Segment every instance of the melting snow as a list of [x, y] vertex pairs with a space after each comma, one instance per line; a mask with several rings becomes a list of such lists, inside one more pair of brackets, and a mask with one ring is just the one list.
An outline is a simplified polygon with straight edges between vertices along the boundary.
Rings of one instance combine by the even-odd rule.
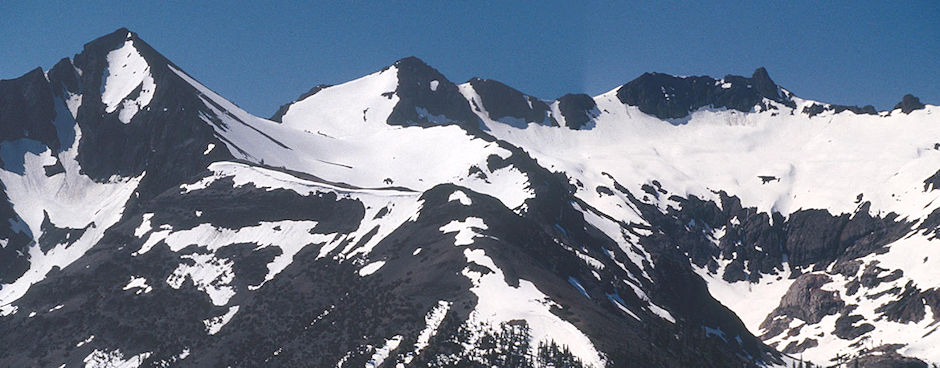
[[147, 284], [147, 279], [143, 277], [139, 277], [131, 276], [130, 280], [123, 288], [123, 290], [140, 289], [136, 291], [136, 294], [148, 293], [152, 291], [152, 287]]
[[364, 277], [372, 274], [379, 270], [385, 263], [385, 261], [377, 261], [368, 264], [362, 267], [358, 272], [360, 276]]
[[488, 228], [481, 218], [469, 217], [463, 221], [454, 220], [443, 226], [439, 230], [446, 234], [446, 233], [457, 232], [456, 236], [455, 245], [459, 246], [473, 244], [473, 238], [481, 236], [473, 230], [478, 229], [484, 230]]
[[233, 263], [227, 259], [216, 259], [213, 254], [190, 254], [181, 256], [181, 258], [192, 260], [194, 264], [181, 263], [166, 280], [167, 284], [175, 289], [179, 289], [188, 277], [192, 280], [197, 289], [205, 292], [210, 298], [213, 304], [219, 306], [225, 305], [235, 293], [235, 288], [229, 284], [234, 280]]
[[80, 347], [90, 342], [94, 339], [95, 336], [94, 335], [90, 335], [89, 337], [84, 340], [80, 341], [74, 346], [79, 347]]
[[[897, 299], [896, 295], [888, 291], [894, 289], [903, 291], [910, 282], [922, 290], [934, 285], [940, 264], [940, 255], [937, 251], [940, 241], [929, 239], [924, 233], [917, 233], [899, 240], [888, 246], [888, 252], [883, 254], [873, 254], [857, 259], [862, 262], [860, 273], [868, 266], [877, 262], [877, 266], [884, 269], [878, 276], [883, 277], [896, 270], [903, 270], [902, 276], [894, 281], [883, 282], [871, 288], [863, 286], [851, 296], [845, 290], [846, 284], [859, 275], [826, 274], [833, 280], [822, 286], [823, 290], [837, 291], [846, 304], [857, 306], [850, 314], [864, 317], [854, 325], [869, 323], [875, 329], [853, 340], [844, 340], [833, 334], [839, 314], [825, 316], [819, 323], [802, 327], [797, 334], [791, 336], [786, 332], [766, 340], [785, 346], [792, 341], [801, 342], [810, 338], [817, 340], [818, 345], [803, 351], [806, 359], [819, 363], [825, 363], [832, 358], [832, 351], [853, 351], [856, 347], [873, 348], [883, 344], [900, 344], [905, 345], [897, 351], [903, 355], [915, 357], [930, 362], [940, 362], [940, 351], [935, 347], [940, 346], [940, 333], [936, 333], [935, 310], [925, 306], [925, 317], [918, 321], [903, 323], [888, 321], [881, 312], [875, 311], [880, 307]], [[796, 319], [790, 324], [791, 329], [805, 322]], [[747, 306], [737, 306], [736, 312], [746, 310]]]
[[376, 351], [365, 365], [366, 368], [376, 368], [382, 365], [388, 357], [392, 351], [394, 351], [398, 347], [402, 340], [402, 335], [397, 335], [385, 341], [383, 346], [376, 349]]
[[[437, 330], [447, 313], [452, 303], [445, 301], [439, 301], [437, 306], [430, 311], [426, 316], [426, 326], [418, 335], [414, 348], [414, 354], [417, 355], [429, 344], [430, 338], [434, 336], [437, 332]], [[407, 359], [405, 363], [409, 363], [411, 359]]]
[[220, 316], [214, 317], [203, 321], [207, 332], [209, 335], [213, 335], [219, 332], [234, 316], [239, 310], [239, 306], [231, 306], [225, 314]]
[[96, 349], [84, 358], [85, 368], [135, 368], [140, 366], [152, 353], [146, 352], [125, 358], [124, 354], [118, 349], [109, 352]]

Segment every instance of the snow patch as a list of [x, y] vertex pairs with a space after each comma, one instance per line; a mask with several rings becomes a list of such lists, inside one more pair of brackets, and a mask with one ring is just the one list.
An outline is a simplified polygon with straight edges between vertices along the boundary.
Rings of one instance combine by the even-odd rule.
[[152, 287], [147, 284], [147, 279], [143, 277], [139, 277], [131, 276], [130, 280], [123, 288], [123, 290], [139, 289], [135, 291], [136, 294], [147, 293], [152, 292]]
[[472, 204], [472, 201], [466, 193], [462, 191], [459, 190], [454, 192], [449, 196], [448, 201], [458, 201], [463, 205], [468, 206]]
[[146, 234], [153, 228], [150, 221], [154, 215], [153, 213], [145, 213], [142, 220], [141, 225], [134, 230], [134, 235], [139, 238]]
[[376, 368], [382, 365], [389, 356], [391, 352], [397, 349], [402, 340], [402, 335], [397, 335], [385, 341], [384, 345], [377, 349], [370, 359], [365, 365], [366, 368]]
[[387, 262], [383, 261], [377, 261], [368, 264], [362, 267], [358, 272], [361, 277], [367, 276], [372, 274], [379, 270]]
[[76, 347], [80, 347], [92, 341], [95, 337], [94, 335], [90, 335], [89, 337], [84, 340], [78, 342], [75, 346]]
[[[151, 74], [149, 65], [134, 45], [134, 39], [128, 39], [121, 47], [108, 53], [106, 57], [108, 64], [105, 73], [102, 88], [101, 100], [105, 105], [106, 113], [112, 113], [120, 107], [120, 111], [118, 117], [121, 122], [127, 124], [141, 110], [148, 106], [153, 97], [156, 86], [154, 79]], [[128, 97], [137, 90], [137, 96], [133, 98]]]
[[[424, 329], [418, 335], [414, 348], [414, 356], [419, 355], [422, 350], [428, 346], [430, 340], [437, 332], [437, 330], [447, 313], [452, 303], [445, 301], [439, 301], [437, 306], [435, 307], [426, 315], [425, 320], [426, 324]], [[406, 364], [410, 363], [411, 359], [410, 355], [405, 361]]]
[[482, 236], [475, 231], [474, 229], [486, 230], [488, 228], [481, 218], [469, 217], [462, 221], [454, 220], [443, 226], [439, 230], [446, 234], [453, 232], [458, 232], [455, 236], [455, 245], [459, 246], [473, 244], [473, 238]]
[[140, 366], [152, 353], [146, 352], [125, 358], [124, 354], [118, 349], [111, 351], [104, 351], [96, 349], [83, 359], [86, 368], [135, 368]]
[[208, 335], [214, 335], [220, 331], [234, 316], [239, 310], [239, 306], [231, 306], [225, 314], [220, 316], [214, 317], [203, 321]]
[[235, 277], [232, 261], [227, 259], [218, 259], [212, 254], [197, 254], [186, 254], [180, 258], [192, 260], [193, 264], [181, 263], [166, 280], [167, 284], [174, 289], [179, 289], [187, 278], [193, 281], [196, 287], [208, 295], [214, 305], [221, 306], [226, 305], [231, 297], [235, 295], [235, 290], [231, 283]]

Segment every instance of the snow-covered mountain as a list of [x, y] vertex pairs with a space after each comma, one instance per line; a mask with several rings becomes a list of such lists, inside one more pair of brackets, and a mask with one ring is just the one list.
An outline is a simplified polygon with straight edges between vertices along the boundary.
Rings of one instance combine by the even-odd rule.
[[477, 78], [457, 85], [417, 58], [405, 58], [382, 70], [347, 83], [315, 87], [267, 119], [251, 115], [207, 88], [125, 28], [86, 44], [81, 54], [0, 84], [0, 247], [0, 362], [4, 366], [379, 366], [664, 367], [792, 366], [801, 359], [818, 365], [921, 366], [940, 362], [940, 204], [940, 120], [937, 108], [908, 95], [890, 112], [806, 100], [777, 85], [762, 67], [750, 77], [681, 77], [649, 73], [598, 97], [571, 93], [551, 102], [535, 98], [496, 81]]

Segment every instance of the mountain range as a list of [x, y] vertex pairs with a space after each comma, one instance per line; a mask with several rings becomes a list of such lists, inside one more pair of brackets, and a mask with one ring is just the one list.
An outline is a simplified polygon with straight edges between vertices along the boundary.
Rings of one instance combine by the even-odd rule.
[[552, 101], [533, 97], [495, 80], [475, 78], [458, 85], [416, 57], [407, 57], [364, 77], [338, 85], [318, 85], [266, 118], [252, 115], [211, 90], [124, 28], [86, 44], [80, 54], [0, 83], [0, 342], [0, 365], [58, 367], [280, 366], [293, 367], [801, 367], [807, 366], [922, 367], [940, 363], [940, 139], [940, 110], [908, 94], [891, 110], [830, 104], [802, 98], [775, 83], [763, 67], [748, 76], [706, 77], [647, 73], [602, 95], [569, 94]]

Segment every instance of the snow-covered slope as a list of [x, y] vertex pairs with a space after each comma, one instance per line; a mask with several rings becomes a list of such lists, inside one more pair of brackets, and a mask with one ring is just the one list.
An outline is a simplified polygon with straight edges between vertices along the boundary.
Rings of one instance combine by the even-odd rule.
[[[912, 218], [923, 218], [940, 204], [924, 207], [937, 196], [923, 190], [923, 181], [937, 171], [940, 151], [934, 146], [940, 133], [940, 110], [933, 106], [907, 114], [896, 113], [890, 116], [823, 113], [810, 118], [798, 111], [815, 102], [799, 100], [795, 115], [789, 109], [747, 113], [731, 110], [699, 109], [681, 121], [667, 123], [620, 102], [613, 91], [594, 98], [600, 111], [591, 129], [573, 130], [534, 124], [523, 127], [492, 120], [483, 112], [478, 113], [494, 136], [523, 147], [547, 167], [565, 172], [585, 183], [585, 201], [600, 186], [612, 187], [612, 179], [600, 173], [607, 172], [634, 193], [642, 193], [641, 186], [656, 180], [672, 194], [718, 200], [718, 190], [740, 197], [742, 204], [762, 212], [779, 212], [785, 216], [800, 209], [825, 208], [836, 214], [854, 212], [860, 202], [858, 196], [872, 203], [872, 214], [893, 212]], [[465, 93], [471, 101], [476, 98], [469, 86], [463, 85]]]
[[[456, 183], [499, 198], [510, 208], [520, 207], [530, 195], [526, 175], [512, 168], [489, 171], [487, 161], [492, 156], [505, 159], [512, 154], [491, 140], [475, 136], [458, 126], [446, 124], [428, 127], [388, 125], [387, 120], [399, 102], [395, 91], [399, 83], [397, 67], [392, 66], [382, 71], [341, 85], [330, 87], [291, 105], [280, 124], [252, 116], [177, 70], [173, 70], [197, 88], [210, 111], [203, 115], [206, 121], [222, 127], [217, 132], [236, 157], [257, 163], [313, 174], [326, 180], [365, 188], [400, 187], [422, 191], [441, 183]], [[474, 167], [478, 168], [489, 180], [483, 180], [467, 174]], [[411, 107], [418, 110], [427, 110], [420, 107]]]
[[828, 365], [833, 358], [940, 361], [932, 349], [940, 299], [935, 275], [940, 159], [938, 109], [908, 97], [891, 112], [806, 101], [776, 85], [762, 68], [749, 77], [675, 77], [653, 72], [599, 97], [573, 94], [545, 102], [496, 81], [475, 78], [459, 86], [416, 58], [405, 58], [380, 71], [343, 84], [315, 87], [268, 119], [252, 116], [199, 82], [123, 28], [90, 43], [73, 58], [0, 84], [0, 181], [4, 194], [0, 203], [0, 325], [1, 363], [12, 366], [411, 366], [688, 366], [782, 366], [794, 361], [779, 350]]
[[[714, 296], [741, 316], [748, 328], [779, 348], [825, 365], [838, 355], [848, 358], [897, 343], [887, 350], [933, 362], [939, 361], [930, 347], [937, 346], [933, 308], [940, 308], [932, 296], [939, 286], [936, 280], [918, 271], [940, 267], [932, 253], [938, 246], [934, 233], [940, 200], [934, 186], [940, 167], [940, 118], [937, 107], [928, 105], [905, 114], [901, 109], [869, 114], [832, 111], [810, 112], [814, 106], [831, 106], [789, 95], [792, 106], [765, 100], [768, 109], [755, 106], [749, 113], [727, 108], [699, 108], [681, 118], [663, 119], [643, 113], [640, 107], [622, 103], [617, 89], [594, 98], [598, 111], [586, 128], [576, 130], [541, 124], [519, 124], [511, 118], [495, 120], [483, 109], [475, 110], [493, 136], [527, 149], [544, 167], [565, 172], [578, 187], [576, 197], [615, 218], [642, 225], [662, 226], [636, 208], [636, 203], [647, 203], [663, 213], [682, 213], [681, 231], [706, 234], [702, 248], [683, 246]], [[831, 290], [840, 305], [819, 322], [790, 317], [784, 328], [773, 328], [775, 319], [785, 319], [784, 296], [802, 272], [826, 275], [826, 282], [811, 287]], [[810, 229], [778, 224], [777, 239], [765, 239], [763, 234], [747, 230], [760, 220], [766, 228], [805, 214], [810, 209], [824, 209], [826, 217], [839, 218]], [[747, 216], [764, 215], [756, 222], [731, 216], [718, 222], [710, 211], [734, 214], [734, 209], [723, 208], [731, 195]], [[686, 207], [685, 197], [714, 203], [708, 211]], [[471, 102], [481, 99], [470, 83], [461, 85], [461, 91]], [[830, 248], [832, 254], [808, 254], [805, 248]], [[857, 243], [877, 243], [867, 250], [850, 249]], [[738, 235], [742, 229], [762, 238], [750, 240]], [[740, 277], [725, 272], [733, 262]], [[869, 280], [891, 274], [884, 282]], [[801, 237], [809, 247], [799, 247]], [[796, 303], [812, 303], [809, 297]], [[795, 264], [787, 258], [799, 256]]]

